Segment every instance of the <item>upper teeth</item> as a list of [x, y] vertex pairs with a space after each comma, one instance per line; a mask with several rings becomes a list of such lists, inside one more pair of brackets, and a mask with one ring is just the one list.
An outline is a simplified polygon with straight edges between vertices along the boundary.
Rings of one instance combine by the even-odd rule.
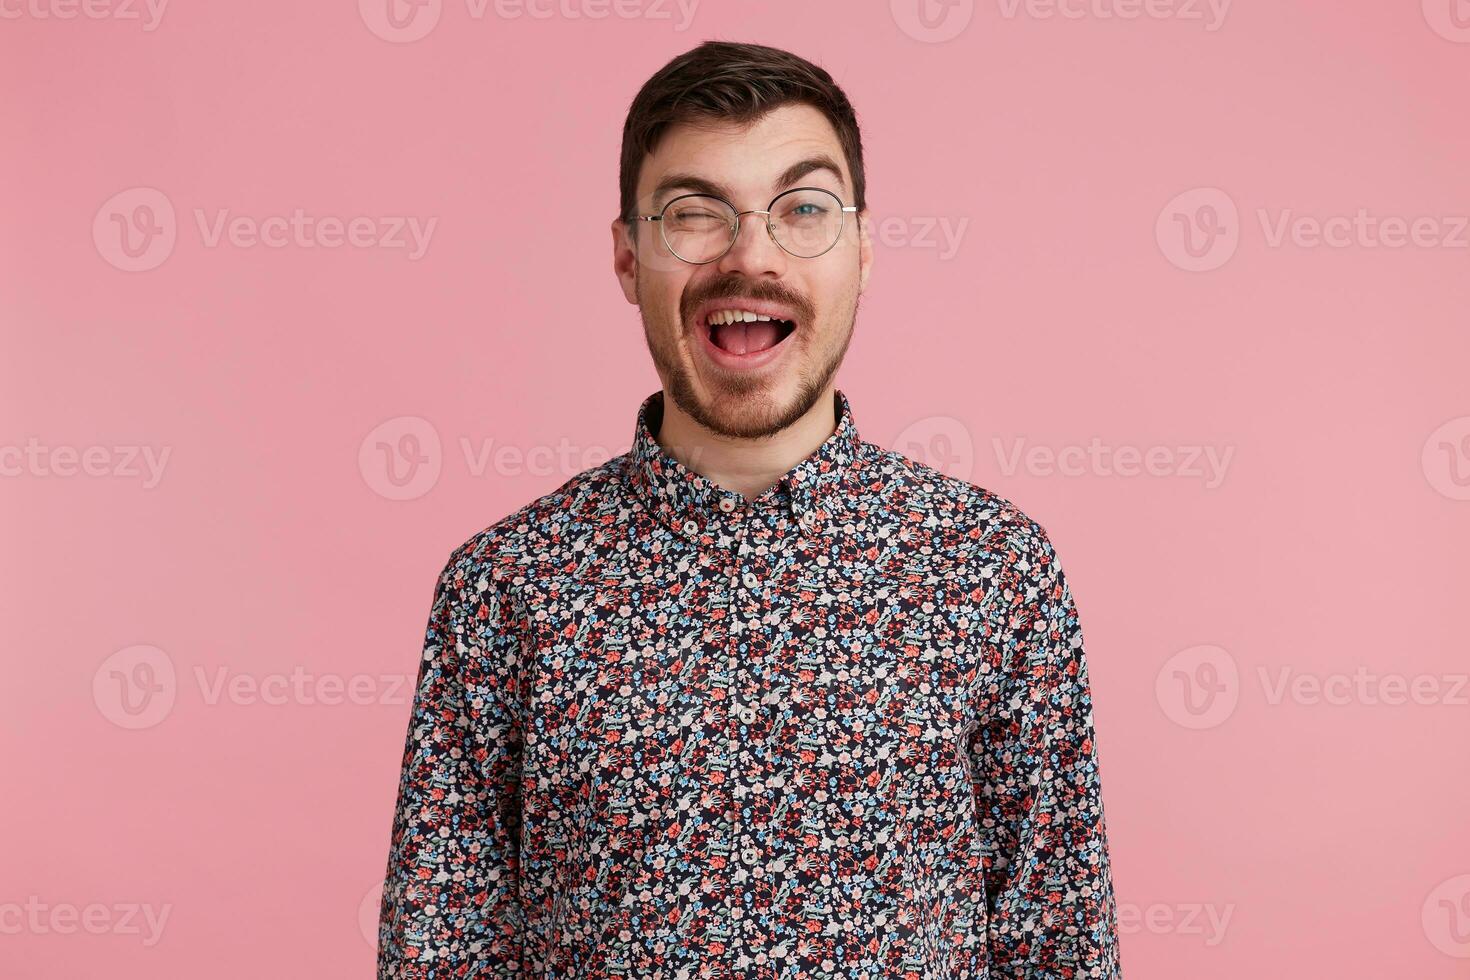
[[762, 314], [740, 310], [718, 310], [709, 314], [708, 319], [709, 324], [724, 324], [736, 322], [768, 321], [780, 318], [775, 318]]

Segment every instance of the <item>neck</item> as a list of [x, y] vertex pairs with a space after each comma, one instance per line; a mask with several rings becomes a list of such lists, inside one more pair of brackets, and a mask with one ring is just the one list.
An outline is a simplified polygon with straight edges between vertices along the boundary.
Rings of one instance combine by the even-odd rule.
[[732, 438], [712, 432], [689, 417], [664, 393], [662, 421], [654, 435], [660, 446], [687, 468], [724, 488], [738, 492], [750, 499], [758, 497], [777, 482], [784, 474], [814, 452], [836, 429], [834, 386], [829, 384], [807, 412], [795, 422], [772, 435], [756, 438]]

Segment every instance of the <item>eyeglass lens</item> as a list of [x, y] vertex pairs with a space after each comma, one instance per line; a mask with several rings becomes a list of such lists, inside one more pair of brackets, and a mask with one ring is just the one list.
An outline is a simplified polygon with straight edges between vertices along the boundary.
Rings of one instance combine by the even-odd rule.
[[[679, 257], [689, 262], [708, 262], [721, 255], [733, 242], [737, 224], [735, 210], [722, 199], [700, 195], [687, 195], [672, 200], [663, 208], [661, 226], [666, 245]], [[830, 192], [811, 188], [801, 188], [781, 194], [771, 205], [770, 226], [778, 244], [792, 254], [803, 257], [815, 257], [830, 249], [837, 241], [843, 222], [840, 200]], [[746, 215], [758, 219], [762, 215]]]

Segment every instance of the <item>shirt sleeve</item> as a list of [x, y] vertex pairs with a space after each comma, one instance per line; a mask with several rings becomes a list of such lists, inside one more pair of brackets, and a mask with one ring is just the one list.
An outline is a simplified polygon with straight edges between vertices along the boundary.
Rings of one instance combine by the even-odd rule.
[[451, 556], [435, 587], [403, 758], [379, 925], [378, 980], [426, 980], [443, 977], [501, 978], [521, 975], [523, 917], [519, 906], [520, 770], [521, 726], [515, 709], [518, 642], [489, 571], [478, 571], [467, 543]]
[[1115, 903], [1101, 793], [1088, 671], [1076, 607], [1059, 560], [1043, 529], [1034, 526], [1010, 546], [997, 583], [992, 583], [994, 660], [980, 681], [980, 719], [969, 744], [978, 820], [983, 844], [991, 976], [996, 980], [1121, 979]]

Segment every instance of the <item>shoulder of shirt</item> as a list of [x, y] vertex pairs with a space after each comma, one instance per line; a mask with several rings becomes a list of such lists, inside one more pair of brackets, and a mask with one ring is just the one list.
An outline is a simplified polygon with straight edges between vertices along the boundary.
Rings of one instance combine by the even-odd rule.
[[977, 550], [1011, 552], [1016, 558], [1054, 560], [1055, 551], [1046, 528], [1011, 500], [983, 486], [949, 474], [895, 450], [865, 441], [865, 446], [878, 468], [896, 484], [898, 493], [906, 496], [905, 506], [920, 508], [942, 520], [947, 517], [968, 534], [973, 532]]
[[[861, 458], [881, 476], [883, 499], [893, 505], [920, 510], [942, 524], [962, 530], [980, 549], [1009, 551], [1021, 559], [1053, 559], [1054, 549], [1046, 528], [1011, 500], [983, 486], [949, 474], [913, 458], [871, 442], [863, 441]], [[608, 493], [624, 493], [623, 475], [627, 453], [581, 471], [551, 490], [471, 535], [450, 554], [449, 566], [472, 564], [495, 575], [544, 555], [558, 542], [548, 532], [608, 505]]]
[[536, 498], [478, 531], [453, 550], [447, 563], [451, 567], [472, 567], [497, 579], [513, 568], [526, 565], [552, 552], [559, 541], [552, 533], [553, 529], [564, 530], [567, 524], [606, 505], [609, 491], [620, 493], [625, 453], [599, 465], [587, 468], [569, 478], [558, 487]]

